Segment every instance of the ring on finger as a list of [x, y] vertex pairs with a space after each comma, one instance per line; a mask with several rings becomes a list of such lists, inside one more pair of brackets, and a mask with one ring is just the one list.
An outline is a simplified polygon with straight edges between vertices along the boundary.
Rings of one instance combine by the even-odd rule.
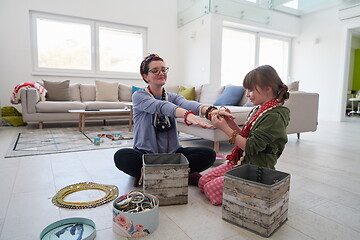
[[228, 109], [224, 106], [222, 106], [219, 108], [219, 112], [223, 109], [225, 111]]

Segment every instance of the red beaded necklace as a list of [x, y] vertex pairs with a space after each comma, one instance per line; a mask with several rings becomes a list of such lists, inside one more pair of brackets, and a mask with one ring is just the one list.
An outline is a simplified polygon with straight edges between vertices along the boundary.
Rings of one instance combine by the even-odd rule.
[[[274, 99], [264, 104], [260, 107], [257, 107], [252, 110], [247, 120], [242, 128], [240, 135], [245, 138], [248, 138], [251, 129], [254, 123], [262, 113], [275, 107], [279, 105], [278, 101]], [[227, 155], [226, 158], [228, 160], [228, 164], [234, 165], [238, 165], [237, 164], [239, 160], [243, 155], [244, 151], [236, 145], [233, 149], [231, 153], [232, 154]]]

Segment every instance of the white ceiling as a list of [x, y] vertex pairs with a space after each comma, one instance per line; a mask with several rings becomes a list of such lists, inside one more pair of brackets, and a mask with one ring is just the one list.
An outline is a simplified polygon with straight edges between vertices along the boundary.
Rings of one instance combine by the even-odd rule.
[[[272, 9], [287, 13], [292, 14], [299, 16], [300, 16], [311, 13], [329, 8], [338, 6], [340, 9], [340, 7], [344, 7], [355, 4], [359, 4], [360, 0], [273, 0], [271, 1], [272, 5]], [[298, 9], [286, 6], [287, 5], [292, 5]]]

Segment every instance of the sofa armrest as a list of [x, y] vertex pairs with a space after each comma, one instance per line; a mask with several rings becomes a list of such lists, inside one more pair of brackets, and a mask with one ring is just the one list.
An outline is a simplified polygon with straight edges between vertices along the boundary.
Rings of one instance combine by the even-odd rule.
[[25, 113], [36, 113], [36, 103], [40, 101], [40, 97], [36, 89], [32, 88], [23, 88], [25, 89], [21, 89], [21, 98], [22, 112]]
[[290, 95], [289, 99], [285, 102], [284, 106], [288, 107], [290, 110], [290, 120], [289, 124], [287, 128], [287, 134], [296, 133], [307, 132], [312, 131], [316, 131], [318, 123], [319, 93], [313, 93], [298, 91], [290, 91]]

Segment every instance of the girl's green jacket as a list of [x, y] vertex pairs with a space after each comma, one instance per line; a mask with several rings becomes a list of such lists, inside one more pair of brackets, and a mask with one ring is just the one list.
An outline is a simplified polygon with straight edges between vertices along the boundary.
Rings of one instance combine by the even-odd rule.
[[252, 164], [268, 168], [275, 169], [275, 167], [277, 160], [281, 155], [288, 140], [287, 137], [286, 128], [289, 122], [290, 118], [290, 110], [286, 107], [282, 106], [278, 106], [262, 114], [255, 122], [251, 129], [248, 137], [246, 142], [245, 151], [245, 156], [242, 164]]

